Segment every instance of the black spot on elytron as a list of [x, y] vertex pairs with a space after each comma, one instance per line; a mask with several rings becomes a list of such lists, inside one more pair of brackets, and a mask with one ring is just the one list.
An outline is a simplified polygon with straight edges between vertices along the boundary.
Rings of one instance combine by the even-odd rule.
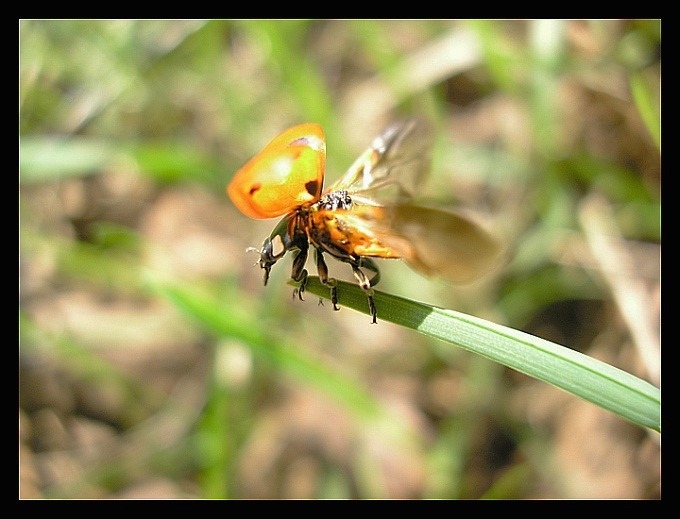
[[262, 184], [258, 183], [252, 185], [249, 191], [249, 195], [252, 196], [260, 190], [262, 186], [260, 185]]
[[315, 197], [318, 196], [319, 188], [320, 188], [320, 184], [317, 180], [313, 180], [313, 181], [308, 182], [305, 184], [305, 188], [309, 194]]

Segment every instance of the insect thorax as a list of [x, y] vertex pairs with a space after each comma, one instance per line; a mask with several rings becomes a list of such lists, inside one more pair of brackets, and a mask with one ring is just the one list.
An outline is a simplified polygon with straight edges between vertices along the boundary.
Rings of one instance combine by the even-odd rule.
[[316, 204], [317, 208], [321, 210], [327, 210], [331, 211], [340, 209], [343, 210], [349, 210], [352, 206], [352, 200], [347, 191], [343, 190], [338, 191], [334, 191], [323, 195]]

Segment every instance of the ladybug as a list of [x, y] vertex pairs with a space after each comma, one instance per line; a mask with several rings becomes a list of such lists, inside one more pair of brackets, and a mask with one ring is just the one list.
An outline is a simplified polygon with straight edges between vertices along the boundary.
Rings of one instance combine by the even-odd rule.
[[320, 281], [329, 288], [333, 309], [339, 310], [335, 278], [330, 278], [324, 253], [350, 265], [355, 278], [367, 297], [372, 323], [377, 323], [377, 312], [373, 297], [373, 288], [381, 277], [374, 258], [401, 259], [415, 270], [426, 275], [439, 275], [455, 282], [471, 281], [488, 269], [499, 255], [501, 248], [497, 240], [475, 222], [458, 213], [416, 204], [414, 200], [429, 170], [433, 139], [433, 129], [424, 119], [412, 118], [389, 126], [377, 137], [339, 180], [323, 191], [327, 147], [323, 130], [319, 124], [309, 123], [294, 126], [279, 134], [237, 172], [227, 187], [227, 193], [236, 207], [246, 216], [256, 219], [282, 218], [258, 251], [266, 285], [273, 265], [291, 250], [294, 254], [291, 277], [298, 284], [297, 295], [302, 301], [308, 275], [305, 266], [311, 246], [315, 251], [317, 269]]

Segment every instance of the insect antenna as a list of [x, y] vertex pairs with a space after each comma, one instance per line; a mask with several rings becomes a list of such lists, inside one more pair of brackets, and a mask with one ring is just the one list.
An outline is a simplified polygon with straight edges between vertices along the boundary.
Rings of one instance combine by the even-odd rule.
[[[251, 246], [246, 249], [246, 253], [253, 252], [257, 252], [261, 257], [261, 250], [258, 249], [254, 247]], [[259, 260], [252, 265], [255, 266], [259, 266]]]

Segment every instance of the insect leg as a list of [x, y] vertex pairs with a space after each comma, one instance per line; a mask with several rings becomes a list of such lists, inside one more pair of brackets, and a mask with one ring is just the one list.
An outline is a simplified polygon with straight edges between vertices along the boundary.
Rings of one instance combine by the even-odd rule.
[[366, 257], [362, 257], [359, 266], [368, 270], [374, 273], [372, 277], [371, 277], [369, 281], [371, 287], [377, 285], [380, 280], [380, 272], [378, 267], [376, 263], [370, 258]]
[[372, 316], [372, 323], [377, 324], [377, 311], [372, 297], [374, 292], [371, 286], [371, 281], [378, 277], [379, 277], [379, 271], [376, 264], [367, 258], [362, 258], [361, 265], [370, 270], [375, 272], [375, 274], [370, 280], [366, 275], [356, 264], [350, 262], [354, 275], [363, 291], [366, 293], [368, 299], [369, 309]]
[[317, 249], [316, 252], [316, 257], [317, 269], [321, 283], [330, 288], [331, 300], [335, 311], [339, 310], [337, 294], [336, 281], [334, 278], [329, 278], [328, 273], [328, 268], [321, 251]]
[[291, 277], [294, 281], [300, 283], [299, 287], [294, 290], [293, 297], [297, 294], [300, 300], [304, 300], [302, 296], [306, 286], [308, 274], [307, 270], [304, 268], [308, 255], [308, 248], [303, 248], [297, 253], [293, 261]]

